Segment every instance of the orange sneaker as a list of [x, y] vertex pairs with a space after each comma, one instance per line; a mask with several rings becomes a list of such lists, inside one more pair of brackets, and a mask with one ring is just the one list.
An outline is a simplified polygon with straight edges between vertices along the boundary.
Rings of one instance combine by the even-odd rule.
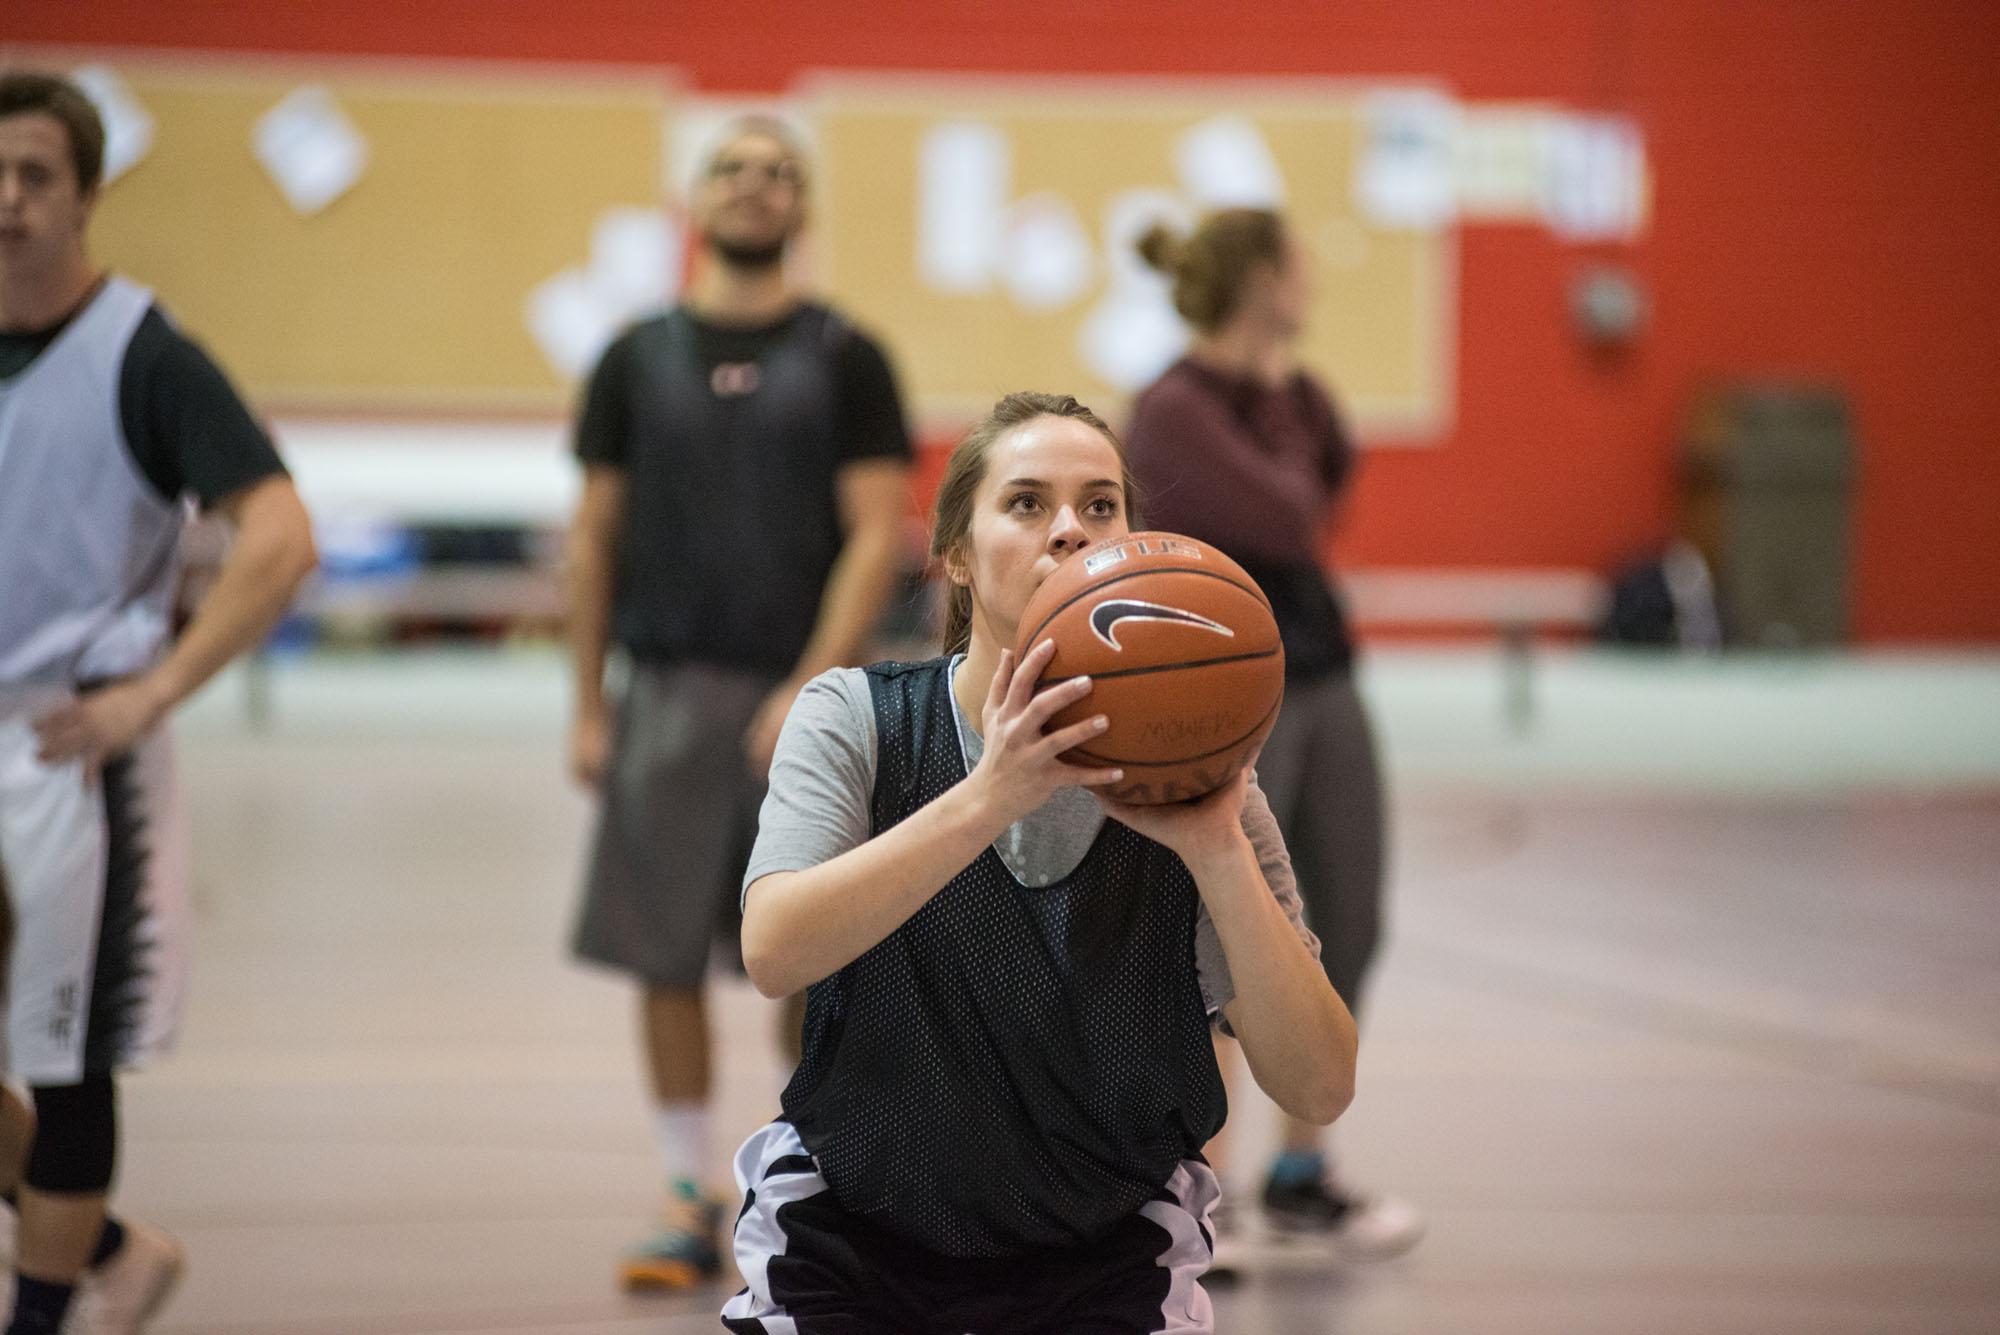
[[719, 1277], [722, 1259], [716, 1242], [722, 1218], [722, 1202], [704, 1194], [694, 1183], [682, 1181], [672, 1188], [657, 1228], [626, 1257], [621, 1267], [621, 1281], [625, 1290], [639, 1292], [686, 1289]]

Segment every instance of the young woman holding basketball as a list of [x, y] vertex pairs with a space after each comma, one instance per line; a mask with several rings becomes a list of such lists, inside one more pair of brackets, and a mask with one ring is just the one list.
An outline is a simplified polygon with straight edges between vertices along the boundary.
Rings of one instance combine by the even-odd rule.
[[945, 658], [827, 673], [802, 692], [780, 738], [745, 891], [743, 950], [753, 982], [771, 997], [810, 987], [802, 1062], [783, 1098], [784, 1115], [744, 1144], [735, 1167], [745, 1198], [734, 1247], [747, 1287], [723, 1309], [723, 1325], [740, 1333], [1209, 1332], [1213, 1319], [1201, 1286], [1217, 1184], [1198, 1154], [1226, 1111], [1208, 1030], [1217, 1013], [1241, 1040], [1258, 1083], [1293, 1116], [1330, 1123], [1351, 1098], [1355, 1043], [1352, 1021], [1317, 963], [1270, 810], [1247, 772], [1198, 803], [1126, 808], [1090, 791], [1117, 771], [1073, 769], [1057, 757], [1102, 730], [1096, 719], [1045, 735], [1045, 720], [1090, 690], [1086, 680], [1034, 692], [1049, 645], [1012, 659], [1019, 615], [1042, 579], [1091, 541], [1130, 530], [1130, 487], [1121, 450], [1105, 423], [1070, 398], [1017, 393], [1004, 401], [954, 452], [938, 497], [932, 547], [951, 585]]

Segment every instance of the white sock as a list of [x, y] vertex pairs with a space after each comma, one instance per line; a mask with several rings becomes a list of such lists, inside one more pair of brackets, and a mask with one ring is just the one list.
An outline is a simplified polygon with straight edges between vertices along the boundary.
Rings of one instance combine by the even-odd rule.
[[655, 1139], [669, 1184], [685, 1181], [700, 1185], [706, 1183], [711, 1164], [710, 1114], [705, 1104], [698, 1101], [680, 1101], [656, 1105], [654, 1116]]

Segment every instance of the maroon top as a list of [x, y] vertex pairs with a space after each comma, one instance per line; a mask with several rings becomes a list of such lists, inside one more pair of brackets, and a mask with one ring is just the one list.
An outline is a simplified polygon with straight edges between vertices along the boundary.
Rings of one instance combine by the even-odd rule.
[[1187, 534], [1219, 548], [1244, 566], [1271, 598], [1293, 674], [1313, 675], [1347, 668], [1352, 657], [1344, 616], [1327, 587], [1319, 549], [1320, 527], [1353, 466], [1353, 446], [1324, 387], [1302, 370], [1275, 387], [1181, 358], [1138, 397], [1126, 439], [1138, 490], [1137, 509], [1145, 527]]
[[1319, 564], [1319, 528], [1349, 471], [1354, 450], [1325, 390], [1303, 370], [1275, 388], [1182, 358], [1138, 397], [1126, 440], [1140, 485], [1139, 508], [1146, 526], [1187, 534], [1211, 543], [1237, 558]]

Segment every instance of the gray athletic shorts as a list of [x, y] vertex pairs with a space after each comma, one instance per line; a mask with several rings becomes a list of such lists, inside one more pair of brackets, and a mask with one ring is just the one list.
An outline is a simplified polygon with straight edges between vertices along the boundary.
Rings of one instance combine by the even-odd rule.
[[654, 986], [694, 988], [702, 982], [714, 951], [739, 969], [740, 887], [755, 836], [765, 783], [748, 771], [743, 752], [743, 734], [779, 677], [712, 665], [680, 664], [665, 666], [635, 664], [616, 708], [612, 744], [573, 948], [579, 958], [623, 970]]

